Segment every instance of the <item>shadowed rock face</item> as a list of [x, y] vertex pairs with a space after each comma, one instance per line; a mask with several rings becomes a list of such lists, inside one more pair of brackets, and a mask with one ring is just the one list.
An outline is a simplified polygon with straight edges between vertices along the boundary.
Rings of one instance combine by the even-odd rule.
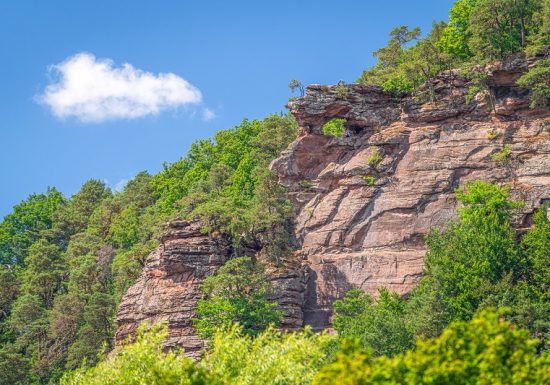
[[[295, 207], [294, 230], [298, 249], [285, 268], [268, 268], [275, 291], [273, 295], [286, 315], [282, 327], [295, 330], [307, 323], [317, 329], [330, 326], [332, 303], [355, 285], [374, 295], [381, 285], [405, 295], [421, 278], [425, 251], [424, 236], [431, 227], [441, 227], [456, 216], [456, 202], [452, 192], [467, 181], [479, 179], [509, 185], [513, 199], [523, 199], [526, 204], [515, 214], [514, 223], [519, 230], [530, 227], [532, 214], [543, 201], [550, 200], [550, 109], [528, 109], [528, 90], [515, 86], [515, 81], [532, 64], [520, 58], [488, 68], [491, 95], [478, 95], [472, 102], [466, 103], [467, 81], [453, 73], [440, 77], [433, 85], [437, 102], [418, 102], [411, 98], [396, 99], [376, 87], [349, 85], [345, 95], [337, 95], [334, 86], [309, 85], [306, 96], [289, 103], [289, 107], [300, 125], [300, 135], [271, 166], [277, 173]], [[223, 238], [214, 238], [201, 233], [198, 222], [177, 221], [170, 224], [157, 250], [151, 255], [138, 280], [128, 291], [122, 300], [117, 317], [117, 342], [133, 334], [141, 321], [168, 321], [170, 336], [166, 346], [183, 346], [191, 357], [198, 357], [204, 345], [192, 327], [197, 302], [200, 298], [200, 284], [231, 257], [230, 244]], [[347, 119], [348, 134], [341, 138], [326, 137], [321, 132], [322, 124], [335, 117]], [[509, 158], [497, 163], [490, 158], [506, 145], [510, 150]], [[374, 153], [380, 153], [381, 161], [373, 162]]]
[[[549, 109], [529, 110], [528, 105], [528, 90], [515, 86], [515, 81], [530, 64], [524, 60], [516, 59], [488, 69], [493, 109], [481, 94], [471, 103], [466, 103], [467, 81], [452, 73], [438, 79], [434, 85], [437, 102], [418, 103], [411, 98], [396, 100], [376, 87], [349, 85], [345, 95], [337, 95], [334, 86], [309, 85], [306, 96], [288, 103], [300, 126], [300, 137], [271, 165], [288, 191], [296, 209], [295, 235], [301, 247], [296, 254], [310, 268], [303, 309], [304, 323], [319, 329], [330, 325], [332, 303], [355, 285], [374, 295], [381, 285], [405, 295], [421, 278], [425, 251], [424, 236], [431, 227], [441, 227], [455, 217], [456, 203], [452, 192], [469, 180], [481, 179], [510, 186], [513, 198], [525, 200], [526, 204], [513, 218], [517, 228], [529, 227], [531, 215], [541, 202], [550, 199], [550, 115]], [[322, 125], [332, 118], [346, 118], [348, 133], [342, 138], [327, 137], [321, 133]], [[502, 150], [506, 143], [511, 151], [509, 158], [499, 163], [490, 157]], [[375, 152], [383, 156], [379, 162], [373, 161]]]

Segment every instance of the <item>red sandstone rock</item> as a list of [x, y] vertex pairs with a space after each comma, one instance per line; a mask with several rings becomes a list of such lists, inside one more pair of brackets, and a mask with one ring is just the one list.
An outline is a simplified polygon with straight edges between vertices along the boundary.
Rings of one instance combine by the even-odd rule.
[[[455, 217], [456, 207], [453, 191], [469, 180], [480, 179], [510, 185], [513, 197], [527, 202], [514, 218], [517, 228], [528, 226], [532, 214], [542, 201], [550, 199], [550, 109], [529, 110], [528, 105], [528, 90], [515, 86], [515, 80], [527, 69], [529, 62], [516, 58], [487, 68], [494, 109], [482, 98], [466, 103], [467, 81], [453, 72], [438, 78], [434, 85], [437, 101], [420, 103], [411, 98], [395, 100], [378, 88], [356, 85], [347, 86], [348, 91], [345, 97], [336, 95], [334, 86], [309, 86], [306, 96], [288, 104], [301, 128], [301, 135], [272, 165], [296, 207], [295, 234], [301, 248], [295, 253], [310, 269], [304, 305], [304, 322], [320, 329], [330, 325], [332, 303], [355, 285], [374, 295], [381, 285], [404, 295], [417, 283], [422, 274], [425, 234], [432, 227], [441, 227]], [[322, 136], [322, 124], [333, 118], [346, 118], [348, 134], [340, 139]], [[511, 147], [511, 157], [507, 162], [491, 161], [491, 155], [501, 150], [505, 144]], [[384, 157], [377, 165], [367, 163], [374, 146]], [[376, 182], [371, 186], [365, 181], [364, 176], [373, 176]]]
[[[515, 226], [521, 230], [531, 225], [531, 215], [542, 202], [550, 199], [550, 109], [528, 109], [528, 90], [515, 86], [515, 80], [532, 64], [520, 58], [513, 59], [487, 68], [493, 106], [480, 94], [471, 103], [466, 102], [467, 80], [452, 72], [439, 77], [433, 85], [436, 95], [436, 102], [420, 102], [412, 98], [395, 99], [377, 87], [350, 85], [344, 97], [337, 95], [334, 86], [308, 86], [307, 95], [288, 104], [300, 126], [300, 137], [272, 164], [295, 207], [294, 232], [299, 247], [290, 266], [299, 266], [269, 270], [275, 291], [273, 297], [287, 314], [282, 326], [293, 330], [307, 324], [319, 329], [330, 325], [332, 303], [355, 285], [374, 295], [381, 285], [405, 295], [421, 278], [425, 251], [424, 237], [429, 228], [443, 226], [457, 215], [453, 191], [469, 180], [480, 179], [510, 185], [513, 198], [527, 202], [514, 217]], [[124, 296], [117, 317], [119, 341], [132, 334], [141, 321], [168, 321], [170, 334], [167, 346], [183, 346], [191, 356], [198, 357], [204, 344], [191, 326], [203, 279], [216, 271], [230, 256], [229, 244], [222, 238], [215, 239], [201, 233], [197, 222], [176, 221], [171, 224], [159, 247], [151, 256], [139, 279]], [[335, 117], [346, 118], [349, 136], [333, 138], [321, 134], [322, 124]], [[511, 158], [501, 163], [491, 161], [491, 155], [501, 150], [505, 143], [511, 147]], [[378, 164], [368, 164], [375, 146], [383, 158]], [[364, 176], [374, 176], [374, 184], [370, 185]]]

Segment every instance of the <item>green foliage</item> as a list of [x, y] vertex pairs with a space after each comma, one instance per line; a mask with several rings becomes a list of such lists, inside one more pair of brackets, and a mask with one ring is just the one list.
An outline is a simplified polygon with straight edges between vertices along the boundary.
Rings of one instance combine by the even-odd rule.
[[511, 156], [511, 149], [509, 145], [505, 144], [501, 150], [491, 155], [491, 160], [495, 162], [505, 162], [509, 160]]
[[428, 235], [427, 242], [430, 248], [426, 256], [426, 272], [435, 282], [452, 311], [453, 318], [468, 319], [476, 310], [484, 295], [484, 291], [489, 289], [517, 267], [521, 262], [520, 248], [516, 241], [516, 235], [510, 223], [509, 214], [510, 210], [519, 206], [519, 203], [508, 201], [508, 191], [484, 182], [475, 181], [467, 184], [465, 190], [456, 190], [457, 199], [465, 206], [459, 209], [460, 223], [451, 222], [444, 232], [434, 230]]
[[375, 177], [371, 175], [364, 175], [366, 176], [362, 176], [362, 179], [368, 184], [366, 185], [373, 186], [375, 183]]
[[289, 82], [289, 87], [291, 91], [291, 92], [295, 92], [295, 90], [299, 90], [301, 98], [302, 97], [303, 97], [305, 93], [305, 89], [302, 83], [299, 81], [295, 79], [294, 79]]
[[[456, 0], [449, 12], [449, 23], [434, 22], [430, 33], [421, 39], [419, 28], [410, 30], [406, 25], [391, 30], [388, 44], [373, 54], [378, 60], [376, 65], [362, 73], [357, 83], [377, 85], [396, 96], [401, 96], [413, 92], [428, 97], [421, 100], [434, 100], [436, 94], [432, 84], [435, 76], [452, 68], [463, 66], [472, 69], [493, 60], [502, 59], [519, 52], [535, 55], [543, 53], [550, 41], [550, 3], [545, 0]], [[537, 69], [531, 69], [523, 82], [533, 90], [533, 107], [548, 104], [547, 65], [543, 64]], [[475, 94], [488, 87], [473, 77], [466, 101], [470, 102]]]
[[531, 101], [530, 105], [532, 108], [539, 107], [544, 107], [550, 104], [550, 59], [544, 59], [540, 61], [517, 81], [517, 84], [521, 86], [526, 87], [532, 90]]
[[210, 349], [199, 365], [213, 376], [220, 384], [235, 385], [262, 385], [266, 384], [281, 385], [305, 385], [310, 384], [319, 367], [326, 361], [325, 351], [332, 338], [325, 333], [317, 334], [312, 332], [308, 329], [298, 332], [288, 333], [269, 328], [252, 339], [240, 326], [233, 326], [223, 331], [218, 331], [212, 340]]
[[487, 139], [491, 140], [495, 140], [498, 136], [498, 134], [495, 130], [491, 130], [487, 132]]
[[368, 165], [373, 166], [380, 162], [383, 159], [379, 148], [375, 146], [371, 146], [370, 150], [370, 155], [367, 160]]
[[528, 0], [524, 1], [504, 0], [477, 0], [469, 16], [467, 29], [469, 33], [468, 45], [473, 54], [480, 58], [492, 60], [497, 59], [502, 59], [509, 55], [520, 51], [525, 48], [530, 37], [537, 32], [539, 26], [534, 19], [534, 13], [541, 10], [543, 0]]
[[335, 87], [335, 95], [340, 99], [345, 99], [348, 93], [348, 89], [343, 81], [339, 81], [337, 85]]
[[[94, 365], [101, 349], [112, 350], [116, 307], [121, 297], [138, 276], [149, 254], [158, 244], [157, 238], [163, 223], [176, 216], [193, 217], [200, 215], [206, 230], [223, 232], [233, 240], [236, 255], [240, 255], [241, 246], [263, 249], [265, 255], [276, 260], [287, 252], [291, 245], [289, 220], [292, 208], [274, 174], [269, 171], [268, 165], [296, 137], [297, 127], [295, 121], [287, 116], [273, 115], [261, 121], [245, 121], [234, 129], [218, 132], [212, 140], [202, 140], [193, 144], [186, 157], [153, 176], [143, 171], [127, 184], [122, 192], [113, 193], [99, 180], [90, 180], [68, 200], [53, 188], [45, 194], [34, 194], [13, 209], [0, 225], [0, 360], [0, 377], [10, 379], [11, 383], [32, 384], [55, 383], [66, 370], [74, 369], [85, 362], [85, 366]], [[272, 315], [273, 308], [267, 304], [267, 313]], [[262, 319], [261, 314], [254, 314], [251, 319]], [[6, 372], [14, 364], [13, 374]]]
[[431, 83], [435, 75], [442, 71], [450, 68], [449, 57], [439, 47], [439, 42], [446, 25], [442, 22], [433, 24], [432, 31], [424, 38], [420, 40], [420, 28], [410, 30], [405, 26], [396, 28], [390, 32], [390, 39], [387, 46], [376, 51], [373, 55], [378, 58], [378, 63], [370, 69], [365, 71], [358, 80], [359, 83], [379, 85], [386, 91], [396, 96], [400, 96], [419, 89], [422, 84], [428, 82], [428, 97], [432, 100], [434, 91]]
[[336, 362], [323, 368], [313, 383], [317, 385], [334, 384], [356, 385], [377, 384], [480, 384], [544, 384], [550, 380], [548, 369], [550, 357], [546, 355], [537, 356], [535, 352], [536, 340], [529, 339], [525, 331], [516, 329], [513, 325], [503, 319], [499, 313], [492, 311], [485, 311], [476, 316], [472, 321], [456, 321], [436, 339], [418, 342], [415, 349], [391, 358], [383, 356], [370, 361], [366, 355], [356, 349], [348, 349], [337, 355]]
[[46, 194], [33, 194], [26, 200], [15, 206], [12, 212], [5, 217], [0, 225], [0, 263], [5, 264], [24, 264], [28, 249], [34, 242], [40, 238], [41, 231], [51, 228], [53, 221], [53, 215], [59, 207], [66, 203], [61, 193], [52, 188], [47, 190]]
[[204, 282], [202, 286], [204, 298], [199, 301], [197, 309], [198, 318], [194, 320], [194, 325], [198, 332], [205, 338], [211, 337], [218, 328], [233, 322], [239, 323], [242, 327], [245, 334], [254, 335], [271, 325], [279, 325], [283, 313], [275, 309], [277, 304], [269, 301], [268, 297], [271, 291], [271, 287], [263, 268], [260, 264], [254, 262], [248, 257], [240, 257], [228, 261], [225, 265], [221, 267], [216, 275], [208, 277]]
[[324, 135], [328, 135], [336, 137], [341, 137], [345, 135], [346, 129], [345, 127], [346, 119], [340, 118], [334, 118], [324, 124], [322, 128], [322, 131]]
[[214, 383], [210, 380], [210, 375], [204, 370], [200, 368], [189, 358], [185, 357], [182, 351], [174, 350], [167, 353], [164, 352], [161, 343], [168, 334], [167, 329], [156, 326], [149, 332], [145, 334], [143, 326], [138, 333], [135, 343], [124, 346], [93, 368], [83, 368], [67, 373], [62, 379], [59, 385], [141, 385], [145, 384], [172, 385], [205, 385]]
[[413, 334], [406, 322], [406, 311], [405, 302], [395, 293], [391, 293], [382, 287], [379, 292], [379, 298], [377, 302], [371, 297], [359, 289], [351, 289], [343, 299], [334, 303], [335, 318], [333, 326], [341, 339], [356, 339], [362, 348], [371, 350], [374, 355], [383, 355], [392, 356], [405, 351], [413, 347]]
[[468, 43], [471, 38], [471, 33], [468, 28], [471, 15], [477, 0], [457, 0], [450, 9], [449, 14], [449, 22], [443, 33], [438, 45], [443, 52], [459, 60], [465, 60], [471, 57], [472, 53], [468, 44]]
[[528, 278], [534, 287], [538, 288], [543, 295], [550, 293], [550, 221], [547, 214], [548, 206], [542, 206], [534, 213], [534, 228], [527, 232], [522, 241], [530, 268], [531, 274]]

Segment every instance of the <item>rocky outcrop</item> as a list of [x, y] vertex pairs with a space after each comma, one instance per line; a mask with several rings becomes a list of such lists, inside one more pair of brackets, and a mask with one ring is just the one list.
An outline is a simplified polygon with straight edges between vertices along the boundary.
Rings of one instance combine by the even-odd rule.
[[[453, 191], [467, 181], [479, 179], [509, 185], [513, 198], [525, 200], [526, 204], [517, 213], [514, 219], [517, 228], [529, 226], [532, 212], [545, 200], [550, 199], [550, 113], [549, 109], [529, 110], [528, 90], [516, 86], [515, 81], [531, 63], [518, 58], [487, 69], [490, 92], [480, 94], [467, 103], [468, 81], [453, 72], [441, 76], [432, 85], [436, 101], [419, 101], [412, 97], [396, 99], [376, 87], [348, 85], [345, 93], [333, 86], [311, 85], [306, 95], [289, 103], [289, 107], [299, 123], [300, 135], [272, 166], [287, 189], [296, 209], [295, 234], [300, 247], [295, 256], [303, 260], [308, 270], [307, 288], [303, 307], [304, 323], [320, 329], [330, 325], [332, 303], [353, 286], [374, 294], [381, 285], [402, 294], [407, 293], [421, 278], [425, 251], [424, 236], [430, 228], [443, 226], [457, 214]], [[347, 134], [339, 138], [322, 135], [322, 125], [333, 118], [346, 118]]]
[[[479, 94], [471, 101], [467, 101], [468, 81], [452, 71], [439, 77], [428, 87], [435, 95], [434, 101], [413, 97], [396, 98], [377, 87], [356, 85], [342, 87], [314, 85], [308, 87], [306, 95], [288, 104], [300, 126], [300, 135], [272, 165], [295, 207], [294, 232], [298, 248], [294, 254], [286, 257], [284, 267], [268, 267], [274, 290], [273, 297], [286, 314], [282, 327], [292, 330], [307, 324], [317, 328], [330, 326], [332, 303], [353, 286], [375, 295], [379, 287], [383, 286], [405, 295], [422, 277], [423, 260], [426, 250], [424, 236], [430, 228], [443, 226], [455, 217], [457, 205], [453, 192], [467, 181], [479, 179], [509, 185], [513, 198], [525, 200], [525, 205], [515, 213], [514, 222], [518, 230], [530, 227], [533, 213], [542, 202], [550, 199], [550, 109], [528, 109], [529, 91], [514, 84], [532, 63], [520, 58], [515, 59], [486, 68], [489, 91]], [[177, 221], [170, 224], [157, 250], [151, 255], [138, 280], [123, 297], [117, 317], [117, 341], [123, 340], [133, 333], [141, 321], [167, 321], [170, 333], [167, 346], [183, 346], [190, 356], [198, 357], [204, 344], [191, 326], [202, 282], [232, 256], [231, 246], [226, 239], [202, 234], [198, 222]], [[322, 135], [322, 125], [333, 118], [346, 118], [346, 134], [339, 138]]]
[[[119, 342], [132, 338], [138, 326], [145, 320], [151, 323], [166, 322], [168, 326], [169, 336], [164, 343], [166, 347], [183, 347], [187, 355], [196, 358], [200, 357], [206, 342], [201, 339], [193, 327], [192, 321], [196, 316], [197, 303], [201, 297], [201, 284], [205, 278], [216, 273], [218, 268], [233, 256], [229, 241], [223, 237], [217, 237], [202, 233], [198, 221], [174, 221], [169, 223], [160, 241], [160, 245], [150, 256], [136, 283], [128, 289], [121, 302], [116, 319], [118, 327], [115, 339]], [[290, 265], [283, 267], [268, 266], [270, 278], [273, 286], [272, 299], [276, 301], [285, 315], [282, 321], [282, 327], [289, 330], [295, 330], [301, 327], [303, 323], [302, 305], [305, 299], [306, 278], [303, 267]]]
[[116, 320], [118, 327], [115, 340], [121, 341], [131, 336], [142, 321], [146, 320], [152, 323], [168, 322], [169, 337], [165, 342], [167, 347], [179, 346], [184, 348], [189, 356], [198, 357], [204, 346], [204, 341], [200, 339], [192, 325], [197, 303], [201, 296], [200, 284], [208, 276], [214, 274], [231, 256], [229, 244], [224, 238], [213, 238], [201, 232], [199, 223], [195, 221], [174, 221], [169, 224], [159, 246], [150, 256], [138, 280], [127, 292], [121, 302]]

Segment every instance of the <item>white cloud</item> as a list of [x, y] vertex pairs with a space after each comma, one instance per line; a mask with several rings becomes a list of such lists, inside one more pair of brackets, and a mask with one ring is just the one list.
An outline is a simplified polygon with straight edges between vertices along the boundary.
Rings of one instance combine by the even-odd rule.
[[202, 120], [207, 121], [209, 121], [215, 118], [216, 116], [215, 112], [208, 108], [203, 108], [202, 113]]
[[126, 186], [128, 182], [128, 179], [122, 179], [116, 183], [114, 187], [114, 191], [117, 192], [122, 192]]
[[201, 92], [184, 79], [172, 73], [159, 73], [158, 75], [140, 70], [127, 63], [117, 67], [111, 59], [99, 59], [89, 53], [79, 53], [68, 58], [61, 63], [49, 67], [49, 71], [55, 76], [56, 80], [46, 87], [43, 94], [36, 97], [39, 102], [49, 107], [54, 115], [60, 118], [75, 117], [85, 122], [98, 122], [115, 119], [131, 119], [149, 115], [155, 115], [165, 109], [200, 103], [202, 99]]

